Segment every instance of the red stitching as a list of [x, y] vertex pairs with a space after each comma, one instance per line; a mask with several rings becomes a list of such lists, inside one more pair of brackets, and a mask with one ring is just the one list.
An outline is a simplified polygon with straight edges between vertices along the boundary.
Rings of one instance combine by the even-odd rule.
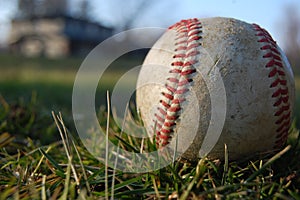
[[270, 50], [276, 53], [276, 54], [280, 54], [280, 52], [275, 48], [270, 45], [266, 45], [262, 47], [259, 49], [264, 50]]
[[277, 48], [276, 42], [272, 38], [270, 34], [267, 31], [256, 24], [253, 24], [254, 30], [258, 33], [254, 34], [258, 37], [258, 43], [264, 43], [260, 49], [266, 53], [262, 57], [269, 60], [265, 67], [267, 68], [271, 68], [271, 71], [269, 73], [269, 78], [276, 79], [271, 83], [270, 88], [278, 88], [273, 92], [272, 97], [276, 100], [273, 105], [276, 109], [274, 116], [278, 118], [275, 124], [278, 126], [276, 130], [276, 140], [273, 148], [279, 148], [284, 145], [287, 139], [288, 135], [289, 128], [291, 123], [291, 112], [290, 107], [289, 94], [287, 85], [287, 81], [285, 78], [285, 73], [283, 70], [283, 62], [281, 56], [281, 54]]
[[167, 120], [175, 121], [176, 120], [180, 117], [178, 116], [173, 116], [167, 115], [165, 116]]
[[176, 78], [172, 77], [168, 78], [167, 79], [167, 80], [174, 83], [178, 83], [180, 81]]
[[174, 104], [179, 104], [185, 101], [187, 99], [183, 98], [179, 98], [177, 99], [173, 99], [171, 103]]
[[178, 105], [179, 106], [171, 107], [169, 108], [168, 111], [173, 112], [177, 112], [181, 110], [180, 106]]
[[289, 98], [287, 96], [283, 97], [282, 96], [277, 100], [279, 101], [277, 101], [272, 105], [276, 107], [282, 104], [283, 103], [288, 103]]
[[272, 97], [277, 97], [281, 98], [281, 96], [289, 94], [288, 93], [288, 89], [287, 88], [283, 89], [279, 88], [278, 90], [273, 93]]
[[168, 90], [169, 91], [172, 93], [173, 93], [177, 90], [176, 89], [168, 85], [165, 85], [165, 86]]
[[166, 102], [162, 100], [160, 100], [160, 103], [163, 107], [168, 108], [171, 106]]
[[192, 79], [185, 79], [185, 80], [178, 82], [178, 86], [183, 86], [193, 81]]
[[184, 66], [190, 66], [195, 64], [199, 61], [195, 60], [190, 60], [192, 61], [188, 61], [184, 63]]
[[290, 111], [290, 107], [289, 104], [285, 106], [281, 106], [278, 111], [273, 115], [277, 116], [281, 116], [285, 111]]
[[160, 135], [162, 136], [160, 137], [165, 136], [165, 139], [168, 139], [169, 137], [170, 132], [171, 134], [171, 130], [162, 128], [160, 132], [164, 134]]
[[[272, 60], [265, 66], [268, 67], [274, 67], [272, 66], [276, 65], [282, 68], [283, 67], [282, 63], [274, 60]], [[276, 68], [275, 67], [275, 69], [276, 69]]]
[[[273, 70], [269, 73], [269, 77], [274, 77], [275, 75], [284, 76], [285, 76], [285, 72], [277, 69], [278, 68], [273, 68]], [[277, 64], [275, 63], [274, 63], [273, 66]], [[265, 67], [270, 67], [268, 65]]]
[[287, 129], [284, 129], [278, 134], [276, 138], [278, 139], [283, 137], [284, 136], [288, 133], [289, 128], [285, 128]]
[[182, 88], [184, 89], [177, 89], [175, 93], [176, 94], [183, 94], [189, 91], [187, 88]]
[[282, 85], [286, 86], [287, 82], [286, 80], [282, 80], [278, 78], [279, 79], [277, 79], [272, 83], [270, 87], [272, 88], [273, 87], [277, 87], [279, 84]]
[[[181, 73], [181, 70], [179, 69], [173, 69], [168, 72], [170, 73]], [[177, 65], [172, 65], [175, 66]], [[178, 66], [179, 66], [179, 65], [178, 64]]]
[[169, 127], [172, 127], [176, 125], [176, 123], [174, 122], [165, 122], [165, 125]]
[[[158, 129], [162, 128], [162, 125], [158, 123], [157, 122], [156, 126]], [[155, 120], [152, 121], [155, 123]], [[153, 128], [153, 127], [152, 126], [152, 128]]]
[[278, 120], [274, 123], [279, 124], [280, 124], [284, 121], [286, 120], [290, 120], [290, 117], [289, 119], [291, 112], [287, 113], [289, 114], [284, 115]]
[[188, 33], [188, 36], [195, 35], [202, 33], [202, 31], [197, 29], [199, 28], [197, 27], [194, 29], [196, 30], [190, 33]]
[[174, 96], [170, 94], [163, 92], [162, 91], [162, 95], [166, 97], [167, 99], [172, 100], [173, 100]]
[[156, 142], [158, 147], [161, 147], [169, 143], [169, 140], [174, 132], [175, 126], [180, 114], [182, 110], [181, 104], [186, 100], [184, 96], [189, 90], [189, 84], [193, 81], [192, 77], [196, 70], [193, 65], [198, 62], [195, 57], [201, 53], [196, 49], [202, 44], [198, 41], [202, 38], [202, 27], [201, 22], [197, 19], [191, 19], [187, 20], [183, 20], [168, 28], [176, 31], [175, 46], [175, 51], [176, 53], [173, 57], [174, 61], [170, 64], [172, 68], [169, 72], [171, 77], [166, 78], [166, 92], [162, 92], [162, 99], [160, 100], [157, 113], [155, 114], [156, 120], [154, 123], [157, 123], [156, 128]]
[[[176, 42], [175, 45], [186, 44], [186, 40], [181, 40], [183, 41]], [[175, 50], [176, 50], [176, 49], [175, 48]]]
[[185, 58], [198, 55], [199, 53], [199, 51], [193, 51], [191, 52], [187, 54], [186, 54]]
[[171, 63], [172, 66], [183, 66], [185, 64], [183, 62], [179, 61]]
[[186, 55], [184, 54], [176, 54], [178, 55], [174, 55], [173, 58], [185, 58]]
[[202, 39], [202, 37], [197, 35], [193, 37], [188, 40], [187, 43], [188, 43], [198, 40]]
[[166, 115], [167, 113], [164, 109], [160, 108], [158, 108], [159, 112], [163, 115]]
[[155, 116], [157, 119], [157, 121], [162, 122], [164, 122], [164, 120], [161, 116], [160, 118], [160, 115], [155, 114]]
[[186, 75], [192, 74], [196, 72], [196, 69], [190, 69], [188, 70], [183, 71], [182, 70], [181, 75], [185, 76]]
[[290, 122], [290, 120], [289, 120], [285, 122], [275, 131], [280, 132], [283, 130], [285, 130], [285, 128], [289, 126]]

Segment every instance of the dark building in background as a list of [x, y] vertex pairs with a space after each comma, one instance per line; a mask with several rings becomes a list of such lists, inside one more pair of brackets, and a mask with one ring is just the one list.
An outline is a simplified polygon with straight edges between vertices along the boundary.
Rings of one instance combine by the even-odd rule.
[[79, 17], [75, 17], [67, 14], [68, 12], [67, 0], [19, 0], [19, 10], [15, 17], [11, 23], [11, 28], [9, 40], [9, 47], [11, 52], [18, 53], [28, 56], [40, 56], [53, 57], [53, 58], [73, 55], [76, 56], [84, 56], [97, 45], [102, 41], [109, 37], [113, 34], [113, 29], [102, 25], [98, 23], [92, 22], [88, 19], [84, 13]]

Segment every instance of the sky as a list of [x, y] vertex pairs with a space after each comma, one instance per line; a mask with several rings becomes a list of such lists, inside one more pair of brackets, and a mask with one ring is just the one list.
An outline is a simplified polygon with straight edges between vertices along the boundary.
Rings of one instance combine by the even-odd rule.
[[[133, 14], [137, 17], [134, 20], [134, 26], [139, 28], [152, 26], [153, 27], [161, 27], [165, 28], [182, 19], [193, 18], [214, 17], [218, 16], [223, 17], [230, 17], [242, 20], [251, 23], [256, 23], [268, 30], [279, 45], [283, 45], [284, 30], [282, 30], [284, 23], [284, 16], [288, 5], [292, 6], [297, 10], [300, 16], [300, 5], [299, 0], [215, 0], [151, 0], [151, 3], [141, 12], [135, 12], [136, 0], [113, 0], [109, 1], [105, 0], [90, 0], [91, 4], [91, 12], [90, 14], [93, 20], [111, 26], [116, 26]], [[10, 18], [16, 10], [16, 7], [9, 4], [7, 0], [0, 0], [0, 28], [2, 33], [0, 36], [0, 43], [4, 41], [7, 37], [9, 32], [9, 22]], [[74, 5], [71, 9], [76, 10], [76, 4], [82, 0], [70, 0]]]

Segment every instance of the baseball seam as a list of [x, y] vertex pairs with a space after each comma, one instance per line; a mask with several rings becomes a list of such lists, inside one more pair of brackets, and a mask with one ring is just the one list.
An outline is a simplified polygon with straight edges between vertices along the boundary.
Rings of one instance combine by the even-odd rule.
[[171, 64], [171, 70], [169, 71], [170, 77], [167, 78], [165, 87], [161, 94], [161, 98], [156, 111], [155, 115], [153, 128], [156, 134], [156, 143], [158, 147], [161, 147], [167, 145], [173, 134], [176, 127], [176, 123], [178, 123], [180, 114], [182, 112], [182, 108], [181, 104], [186, 101], [185, 97], [190, 85], [193, 81], [192, 77], [196, 70], [193, 65], [198, 62], [196, 58], [200, 52], [196, 48], [202, 45], [199, 41], [202, 37], [202, 26], [198, 19], [183, 20], [168, 28], [176, 31], [175, 46], [173, 60]]
[[275, 99], [275, 103], [272, 105], [275, 107], [275, 111], [274, 115], [277, 119], [275, 123], [277, 127], [276, 132], [276, 138], [274, 147], [275, 149], [279, 148], [284, 145], [287, 139], [290, 125], [291, 123], [291, 112], [289, 94], [287, 83], [286, 76], [284, 69], [283, 60], [275, 42], [267, 31], [256, 24], [253, 24], [254, 29], [258, 38], [258, 42], [264, 45], [260, 48], [264, 53], [263, 58], [268, 59], [268, 61], [265, 67], [270, 69], [269, 78], [273, 81], [270, 86], [270, 88], [274, 88], [275, 90], [272, 95], [272, 98]]

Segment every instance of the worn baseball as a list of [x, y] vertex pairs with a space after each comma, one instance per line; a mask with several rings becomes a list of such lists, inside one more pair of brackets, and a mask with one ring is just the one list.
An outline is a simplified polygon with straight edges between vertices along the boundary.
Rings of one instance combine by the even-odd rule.
[[206, 156], [211, 159], [224, 159], [225, 152], [224, 147], [226, 143], [229, 159], [233, 160], [268, 152], [275, 152], [285, 145], [288, 135], [292, 120], [292, 113], [295, 97], [295, 90], [293, 73], [286, 57], [267, 31], [256, 24], [251, 24], [235, 19], [219, 18], [193, 19], [183, 20], [170, 27], [155, 44], [146, 57], [143, 64], [138, 78], [136, 94], [137, 108], [148, 134], [154, 136], [157, 148], [170, 148], [180, 154], [183, 159], [194, 160]]

